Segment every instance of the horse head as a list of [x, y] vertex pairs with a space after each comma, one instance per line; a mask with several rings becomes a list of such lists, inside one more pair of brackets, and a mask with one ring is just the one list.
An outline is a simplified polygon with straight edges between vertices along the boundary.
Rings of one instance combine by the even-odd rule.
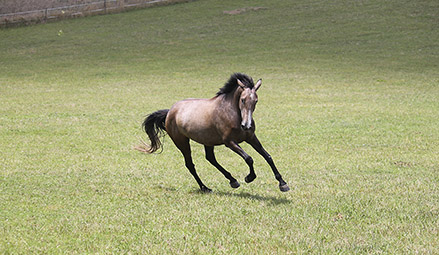
[[243, 130], [247, 130], [251, 129], [253, 120], [252, 115], [255, 109], [258, 99], [256, 92], [262, 84], [262, 80], [260, 78], [257, 82], [253, 87], [249, 87], [245, 86], [238, 78], [237, 82], [238, 84], [243, 90], [240, 97], [239, 103], [239, 107], [241, 114], [241, 127]]

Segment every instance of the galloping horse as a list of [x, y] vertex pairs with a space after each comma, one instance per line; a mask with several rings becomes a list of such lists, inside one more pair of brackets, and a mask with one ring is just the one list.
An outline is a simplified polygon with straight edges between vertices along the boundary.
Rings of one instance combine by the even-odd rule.
[[280, 191], [287, 192], [289, 187], [278, 171], [271, 157], [264, 149], [255, 134], [255, 123], [252, 117], [258, 98], [256, 92], [262, 84], [262, 80], [258, 80], [255, 85], [253, 79], [245, 74], [235, 73], [230, 78], [214, 97], [210, 99], [187, 99], [177, 102], [168, 110], [159, 110], [147, 116], [143, 123], [143, 127], [152, 144], [137, 149], [151, 154], [161, 148], [160, 138], [166, 131], [184, 157], [186, 166], [197, 182], [202, 192], [212, 192], [209, 188], [204, 185], [197, 173], [191, 157], [190, 139], [204, 145], [206, 158], [215, 167], [229, 180], [232, 188], [238, 188], [241, 184], [217, 162], [214, 153], [214, 146], [223, 144], [242, 157], [250, 168], [250, 172], [244, 180], [248, 183], [252, 182], [256, 177], [253, 166], [253, 160], [238, 144], [244, 141], [251, 145], [255, 150], [263, 156], [270, 166], [279, 184]]

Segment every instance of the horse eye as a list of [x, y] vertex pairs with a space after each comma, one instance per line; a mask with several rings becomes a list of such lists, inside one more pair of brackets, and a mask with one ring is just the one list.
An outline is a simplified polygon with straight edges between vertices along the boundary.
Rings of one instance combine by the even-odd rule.
[[245, 99], [241, 99], [241, 101], [244, 105], [245, 102]]

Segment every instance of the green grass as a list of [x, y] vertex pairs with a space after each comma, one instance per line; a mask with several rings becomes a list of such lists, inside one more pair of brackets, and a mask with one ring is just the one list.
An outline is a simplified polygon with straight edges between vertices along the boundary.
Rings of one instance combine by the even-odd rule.
[[[439, 142], [439, 21], [437, 1], [283, 1], [212, 1], [193, 2], [111, 15], [69, 20], [42, 25], [0, 30], [0, 254], [40, 253], [247, 254], [359, 253], [412, 254], [439, 254]], [[167, 108], [180, 99], [191, 97], [212, 97], [234, 71], [264, 79], [255, 116], [258, 136], [275, 161], [292, 190], [281, 194], [268, 165], [247, 145], [242, 146], [254, 159], [258, 178], [251, 184], [245, 184], [243, 180], [249, 170], [242, 159], [223, 146], [216, 149], [218, 161], [243, 184], [237, 191], [230, 188], [226, 179], [204, 159], [203, 146], [193, 143], [194, 160], [200, 176], [213, 194], [200, 194], [196, 183], [184, 166], [183, 158], [167, 136], [162, 154], [144, 155], [132, 149], [143, 135], [140, 125], [145, 115], [155, 110]], [[250, 6], [267, 8], [230, 16], [222, 12]]]

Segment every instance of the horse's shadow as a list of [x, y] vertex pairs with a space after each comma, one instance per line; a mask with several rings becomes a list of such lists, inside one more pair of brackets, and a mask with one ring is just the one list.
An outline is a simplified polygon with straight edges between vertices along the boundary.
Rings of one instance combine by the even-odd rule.
[[[292, 202], [292, 201], [286, 198], [281, 198], [273, 196], [265, 196], [254, 194], [253, 194], [246, 192], [241, 192], [217, 191], [213, 191], [209, 193], [202, 192], [202, 191], [198, 189], [196, 190], [189, 191], [190, 194], [199, 194], [217, 196], [234, 197], [252, 200], [268, 202], [270, 204], [275, 205], [284, 204], [288, 204]], [[168, 192], [174, 192], [178, 191], [177, 189], [170, 187], [165, 187], [160, 185], [159, 188], [162, 189], [166, 190]]]
[[237, 193], [233, 192], [217, 191], [212, 192], [213, 195], [222, 196], [235, 197], [247, 199], [251, 200], [262, 201], [267, 202], [273, 205], [286, 204], [293, 202], [289, 200], [290, 199], [276, 197], [274, 196], [264, 196], [256, 194], [252, 194], [247, 192], [241, 192]]

